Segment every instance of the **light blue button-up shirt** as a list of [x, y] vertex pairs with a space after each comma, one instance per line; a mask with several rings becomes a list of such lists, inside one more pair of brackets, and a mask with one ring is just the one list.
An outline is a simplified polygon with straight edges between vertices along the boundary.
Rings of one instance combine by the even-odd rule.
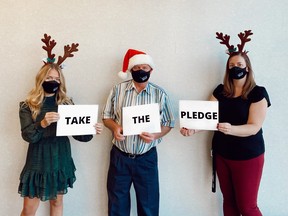
[[[122, 124], [122, 107], [141, 105], [147, 104], [158, 103], [160, 112], [161, 126], [175, 127], [175, 120], [171, 104], [168, 96], [164, 89], [148, 81], [147, 87], [139, 93], [137, 91], [132, 80], [131, 80], [120, 83], [114, 86], [109, 95], [105, 106], [102, 115], [103, 119], [112, 119], [121, 126]], [[114, 139], [112, 142], [122, 151], [127, 153], [136, 154], [143, 154], [161, 142], [162, 138], [155, 140], [150, 143], [146, 143], [141, 139], [139, 135], [132, 135], [130, 136], [126, 136], [124, 141], [118, 141]]]

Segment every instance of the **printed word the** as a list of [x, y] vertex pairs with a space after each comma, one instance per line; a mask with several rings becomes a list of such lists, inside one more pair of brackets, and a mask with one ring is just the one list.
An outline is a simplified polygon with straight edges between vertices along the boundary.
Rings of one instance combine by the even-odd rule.
[[134, 124], [139, 123], [151, 122], [150, 121], [150, 116], [148, 115], [143, 115], [145, 116], [140, 116], [132, 117], [133, 121], [134, 119]]

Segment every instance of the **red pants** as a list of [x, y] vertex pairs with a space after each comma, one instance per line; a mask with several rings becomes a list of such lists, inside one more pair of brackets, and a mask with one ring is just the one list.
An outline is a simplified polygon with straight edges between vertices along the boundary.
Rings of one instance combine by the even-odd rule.
[[252, 159], [240, 161], [230, 160], [225, 159], [217, 154], [216, 159], [217, 173], [221, 190], [223, 195], [223, 210], [225, 216], [262, 216], [262, 215], [257, 205], [257, 198], [264, 162], [264, 154]]

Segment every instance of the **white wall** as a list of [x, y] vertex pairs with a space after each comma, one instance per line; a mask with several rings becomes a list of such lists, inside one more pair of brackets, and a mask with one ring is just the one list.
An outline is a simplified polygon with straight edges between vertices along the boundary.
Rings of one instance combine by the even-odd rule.
[[[32, 0], [26, 1], [0, 0], [0, 44], [1, 102], [0, 135], [1, 139], [0, 162], [0, 215], [19, 215], [23, 200], [17, 193], [19, 174], [24, 164], [28, 144], [21, 139], [18, 112], [18, 103], [25, 98], [34, 83], [35, 75], [42, 64], [41, 59], [45, 57], [40, 40], [44, 33], [50, 34], [57, 40], [56, 53], [61, 56], [64, 43], [80, 42], [79, 51], [74, 58], [66, 61], [67, 67], [64, 72], [68, 83], [68, 92], [77, 104], [99, 104], [102, 109], [109, 91], [113, 85], [121, 81], [117, 76], [117, 72], [121, 70], [123, 56], [128, 48], [134, 48], [148, 52], [154, 59], [157, 66], [150, 79], [165, 88], [170, 95], [177, 115], [178, 111], [178, 99], [207, 99], [217, 84], [221, 82], [227, 56], [224, 52], [225, 48], [215, 38], [215, 31], [221, 31], [230, 34], [232, 43], [238, 44], [237, 33], [246, 29], [252, 29], [254, 34], [250, 43], [246, 46], [253, 64], [258, 84], [266, 87], [271, 97], [272, 105], [268, 112], [264, 127], [264, 134], [266, 142], [266, 156], [265, 167], [259, 195], [259, 205], [265, 216], [288, 216], [287, 193], [288, 172], [287, 123], [287, 53], [288, 48], [287, 15], [288, 6], [286, 0], [271, 1], [265, 0], [238, 1], [232, 0], [156, 0], [127, 0], [123, 1], [115, 0], [54, 0], [46, 1]], [[193, 137], [182, 137], [179, 132], [178, 116], [176, 127], [158, 147], [161, 195], [160, 216], [215, 216], [222, 215], [222, 200], [220, 190], [214, 195], [211, 191], [211, 164], [209, 153], [212, 133], [204, 132]], [[74, 187], [65, 196], [65, 216], [103, 216], [107, 214], [106, 175], [108, 167], [111, 134], [106, 128], [104, 133], [88, 143], [81, 143], [71, 140], [74, 159], [77, 167], [77, 180]], [[38, 215], [48, 215], [48, 203], [41, 203]], [[136, 204], [133, 198], [131, 215], [136, 215]]]

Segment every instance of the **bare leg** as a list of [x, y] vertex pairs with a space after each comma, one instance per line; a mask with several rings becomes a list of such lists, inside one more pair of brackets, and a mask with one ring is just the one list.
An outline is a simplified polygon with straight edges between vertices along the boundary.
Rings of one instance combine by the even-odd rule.
[[57, 195], [57, 199], [55, 200], [50, 200], [50, 216], [62, 216], [63, 214], [63, 195]]
[[39, 205], [40, 201], [38, 198], [34, 198], [32, 199], [28, 197], [25, 197], [24, 199], [23, 208], [21, 214], [21, 216], [35, 216], [37, 210]]

